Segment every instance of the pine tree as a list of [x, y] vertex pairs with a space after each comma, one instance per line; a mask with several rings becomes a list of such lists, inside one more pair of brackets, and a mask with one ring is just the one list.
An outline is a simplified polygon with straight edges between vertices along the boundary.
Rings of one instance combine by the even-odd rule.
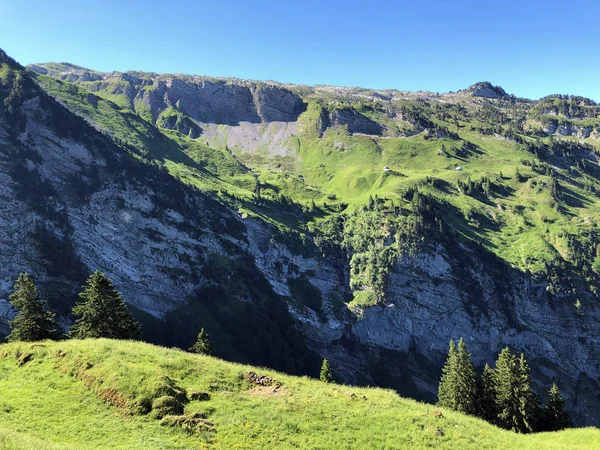
[[322, 365], [320, 372], [320, 380], [327, 383], [331, 383], [335, 381], [334, 378], [333, 374], [331, 370], [330, 365], [327, 359], [324, 359]]
[[37, 289], [31, 276], [27, 273], [21, 273], [15, 283], [14, 292], [10, 295], [9, 300], [11, 304], [18, 312], [16, 318], [10, 322], [11, 332], [7, 337], [7, 341], [35, 341], [58, 338], [57, 327], [54, 314], [46, 309], [44, 301], [38, 295]]
[[482, 373], [481, 378], [478, 384], [477, 395], [477, 415], [490, 423], [495, 424], [498, 418], [498, 413], [495, 402], [496, 397], [495, 376], [494, 370], [490, 368], [488, 364], [486, 364]]
[[447, 407], [451, 409], [455, 409], [457, 403], [456, 394], [457, 372], [456, 368], [457, 366], [458, 352], [453, 340], [450, 340], [448, 356], [443, 368], [438, 390], [438, 404], [443, 407]]
[[518, 384], [520, 405], [521, 423], [520, 432], [524, 433], [537, 431], [540, 414], [539, 401], [538, 403], [537, 397], [531, 388], [531, 383], [530, 370], [525, 358], [524, 353], [521, 353], [517, 366], [518, 370]]
[[212, 348], [207, 332], [202, 327], [198, 335], [196, 343], [189, 349], [190, 352], [195, 353], [207, 355], [212, 355]]
[[471, 359], [471, 355], [467, 349], [463, 339], [461, 338], [459, 342], [458, 349], [457, 365], [458, 377], [457, 375], [458, 402], [456, 410], [468, 414], [476, 414], [476, 394], [477, 384], [476, 373]]
[[445, 407], [468, 414], [475, 414], [476, 410], [475, 396], [476, 394], [476, 374], [471, 360], [471, 356], [467, 349], [463, 339], [461, 338], [457, 349], [452, 340], [450, 343], [448, 358], [444, 367], [438, 393], [439, 405]]
[[511, 352], [507, 346], [501, 352], [496, 363], [495, 375], [496, 397], [496, 405], [498, 409], [498, 425], [504, 428], [523, 433], [535, 431], [537, 427], [538, 406], [536, 397], [531, 388], [531, 383], [528, 366], [522, 353], [518, 360]]
[[548, 394], [548, 399], [543, 412], [543, 431], [557, 431], [569, 427], [570, 423], [568, 415], [564, 410], [564, 402], [557, 386], [554, 382]]
[[515, 357], [507, 346], [501, 352], [498, 357], [494, 374], [494, 380], [496, 388], [496, 406], [498, 410], [498, 425], [504, 428], [516, 431], [518, 430], [519, 404], [517, 385], [517, 362]]
[[120, 294], [113, 286], [112, 281], [100, 271], [96, 271], [89, 277], [85, 286], [79, 295], [83, 301], [76, 304], [73, 310], [73, 314], [77, 319], [70, 332], [70, 337], [82, 339], [89, 338], [134, 339], [140, 338], [140, 326], [132, 317], [128, 311], [127, 307]]

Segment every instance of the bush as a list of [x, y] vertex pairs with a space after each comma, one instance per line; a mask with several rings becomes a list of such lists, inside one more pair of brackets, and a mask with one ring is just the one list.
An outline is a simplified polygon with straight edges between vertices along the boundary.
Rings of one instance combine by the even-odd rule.
[[172, 396], [161, 396], [163, 397], [156, 398], [153, 402], [151, 415], [157, 419], [161, 419], [167, 416], [172, 416], [181, 415], [183, 412], [183, 405], [179, 402]]

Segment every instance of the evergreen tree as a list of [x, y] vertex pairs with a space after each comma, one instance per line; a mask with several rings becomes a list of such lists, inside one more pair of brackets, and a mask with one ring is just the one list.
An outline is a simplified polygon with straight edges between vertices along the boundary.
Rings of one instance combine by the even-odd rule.
[[495, 375], [496, 397], [496, 405], [498, 409], [498, 425], [516, 432], [525, 433], [534, 431], [536, 427], [537, 405], [537, 400], [531, 389], [531, 383], [528, 366], [523, 355], [518, 360], [511, 352], [507, 346], [501, 352], [496, 363]]
[[54, 314], [46, 309], [44, 301], [38, 295], [37, 289], [31, 276], [27, 273], [21, 273], [15, 283], [14, 292], [10, 294], [9, 301], [14, 308], [18, 311], [16, 318], [10, 322], [11, 332], [7, 337], [7, 341], [35, 341], [58, 338], [57, 327]]
[[100, 271], [96, 271], [89, 277], [79, 296], [83, 299], [73, 309], [73, 314], [77, 319], [70, 332], [70, 337], [82, 339], [89, 338], [135, 339], [140, 338], [140, 326], [132, 317], [128, 311], [127, 307], [120, 294], [113, 286], [112, 281]]
[[468, 414], [475, 414], [476, 410], [476, 374], [471, 360], [471, 356], [467, 349], [463, 339], [461, 337], [457, 350], [452, 340], [450, 344], [448, 359], [444, 368], [438, 395], [440, 405], [458, 411]]
[[543, 427], [544, 431], [557, 431], [569, 427], [570, 423], [568, 415], [564, 410], [564, 402], [557, 386], [554, 382], [549, 392], [549, 393], [547, 402], [543, 412]]
[[458, 383], [458, 399], [457, 410], [467, 414], [476, 414], [476, 396], [477, 384], [476, 373], [471, 359], [471, 355], [467, 349], [463, 339], [461, 338], [459, 342], [458, 349], [457, 367], [458, 373], [457, 381]]
[[524, 353], [521, 353], [517, 366], [518, 370], [518, 384], [520, 404], [521, 421], [522, 425], [520, 431], [523, 432], [533, 432], [538, 431], [539, 424], [541, 413], [541, 409], [537, 397], [531, 387], [530, 369], [526, 361]]
[[334, 378], [333, 374], [331, 370], [330, 365], [327, 359], [324, 359], [322, 365], [320, 372], [320, 380], [327, 383], [331, 383], [335, 381]]
[[438, 390], [438, 404], [443, 407], [446, 407], [451, 409], [455, 409], [457, 402], [456, 394], [457, 376], [457, 372], [456, 368], [457, 366], [458, 352], [453, 340], [450, 340], [448, 356], [443, 368]]
[[505, 347], [500, 353], [496, 362], [495, 374], [496, 398], [496, 404], [498, 411], [498, 425], [504, 428], [518, 431], [519, 403], [517, 386], [517, 363], [516, 359], [508, 347]]
[[195, 353], [207, 355], [212, 355], [212, 347], [210, 343], [208, 335], [203, 327], [201, 329], [198, 335], [196, 343], [189, 349], [190, 352]]
[[495, 401], [496, 397], [495, 374], [494, 370], [490, 368], [488, 364], [486, 364], [482, 373], [481, 379], [478, 384], [477, 395], [477, 415], [490, 423], [495, 424], [498, 418], [498, 413]]

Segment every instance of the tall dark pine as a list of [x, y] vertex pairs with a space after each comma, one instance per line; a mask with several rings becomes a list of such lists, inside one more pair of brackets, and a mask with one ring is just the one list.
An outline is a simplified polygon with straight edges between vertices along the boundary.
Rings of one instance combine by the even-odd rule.
[[564, 402], [557, 386], [554, 382], [548, 394], [548, 399], [543, 414], [543, 429], [546, 431], [557, 431], [569, 427], [571, 424], [568, 415], [564, 410]]
[[518, 419], [520, 415], [519, 410], [519, 401], [517, 385], [517, 360], [508, 347], [505, 347], [500, 353], [496, 362], [495, 375], [496, 397], [496, 405], [498, 409], [498, 425], [506, 429], [517, 431], [520, 424]]
[[471, 355], [467, 349], [463, 339], [461, 337], [458, 347], [458, 363], [457, 367], [458, 373], [457, 379], [458, 383], [458, 401], [456, 410], [468, 414], [476, 414], [476, 396], [477, 382], [476, 373], [471, 359]]
[[541, 410], [537, 397], [531, 387], [530, 369], [526, 361], [524, 353], [521, 353], [518, 363], [518, 382], [520, 401], [520, 407], [522, 426], [520, 431], [525, 433], [538, 431], [539, 421], [541, 417]]
[[467, 349], [463, 339], [461, 338], [457, 349], [451, 340], [448, 357], [440, 383], [438, 395], [440, 405], [458, 411], [468, 414], [476, 414], [476, 374], [471, 360], [471, 356]]
[[498, 426], [520, 433], [534, 432], [536, 427], [537, 400], [531, 389], [531, 383], [528, 366], [523, 355], [518, 360], [511, 352], [507, 346], [501, 352], [496, 363], [495, 375], [496, 397], [496, 405], [498, 409]]
[[38, 296], [37, 289], [31, 276], [27, 273], [21, 273], [15, 283], [14, 292], [10, 295], [9, 300], [11, 304], [18, 312], [16, 318], [10, 322], [11, 332], [7, 337], [7, 341], [36, 341], [48, 339], [55, 339], [58, 337], [56, 321], [54, 313], [46, 310], [44, 301]]
[[477, 393], [477, 415], [490, 423], [495, 424], [498, 418], [498, 412], [496, 406], [496, 395], [495, 376], [494, 369], [491, 369], [488, 364], [486, 364], [482, 373], [481, 378], [478, 384]]
[[113, 286], [112, 282], [101, 271], [96, 271], [89, 277], [79, 296], [83, 299], [73, 309], [73, 314], [77, 319], [70, 332], [71, 337], [80, 339], [91, 338], [134, 339], [140, 339], [140, 326], [132, 317], [128, 311], [127, 307], [120, 294]]
[[438, 404], [443, 407], [454, 409], [457, 403], [456, 393], [457, 377], [457, 372], [456, 368], [457, 366], [458, 352], [453, 340], [450, 340], [448, 356], [443, 368], [438, 390]]

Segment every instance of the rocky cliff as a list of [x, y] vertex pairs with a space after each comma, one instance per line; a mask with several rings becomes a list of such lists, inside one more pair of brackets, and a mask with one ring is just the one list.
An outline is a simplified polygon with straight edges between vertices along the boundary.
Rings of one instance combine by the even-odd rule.
[[[13, 280], [20, 271], [31, 271], [66, 328], [70, 324], [69, 311], [76, 298], [77, 289], [91, 270], [100, 269], [109, 275], [142, 322], [148, 339], [167, 345], [189, 346], [200, 325], [207, 326], [222, 357], [271, 366], [296, 373], [315, 373], [320, 356], [330, 358], [337, 373], [348, 382], [392, 387], [407, 395], [433, 400], [449, 339], [464, 337], [478, 367], [492, 361], [505, 344], [527, 354], [539, 393], [553, 380], [560, 380], [563, 393], [579, 424], [599, 424], [600, 339], [598, 307], [591, 303], [577, 313], [570, 296], [551, 295], [547, 281], [515, 269], [476, 246], [450, 238], [420, 245], [417, 252], [395, 260], [385, 284], [385, 303], [351, 309], [341, 300], [348, 296], [351, 271], [347, 255], [324, 255], [310, 238], [300, 245], [291, 234], [282, 234], [260, 214], [249, 217], [233, 208], [226, 197], [202, 191], [179, 180], [162, 167], [134, 157], [129, 148], [79, 117], [41, 89], [16, 63], [1, 55], [12, 72], [1, 81], [2, 99], [11, 97], [17, 83], [23, 83], [23, 93], [0, 115], [0, 317], [4, 331], [12, 312], [6, 301]], [[316, 89], [307, 94], [283, 85], [185, 76], [100, 73], [70, 65], [32, 66], [33, 71], [77, 83], [145, 117], [152, 124], [209, 144], [247, 152], [263, 151], [276, 156], [299, 156], [291, 138], [300, 134], [298, 120]], [[318, 111], [319, 138], [327, 127], [347, 127], [347, 132], [377, 136], [394, 123], [375, 120], [345, 104]], [[353, 90], [350, 100], [367, 96], [385, 104], [367, 112], [392, 120], [396, 111], [387, 103], [402, 95], [396, 92], [368, 93]], [[471, 95], [493, 99], [505, 98], [505, 91], [487, 84], [475, 86]], [[404, 109], [403, 115], [422, 122], [422, 99], [414, 109]], [[329, 93], [337, 103], [348, 91]], [[286, 220], [300, 220], [300, 212], [288, 213]], [[385, 176], [404, 176], [387, 168]], [[335, 152], [346, 144], [332, 141]]]

